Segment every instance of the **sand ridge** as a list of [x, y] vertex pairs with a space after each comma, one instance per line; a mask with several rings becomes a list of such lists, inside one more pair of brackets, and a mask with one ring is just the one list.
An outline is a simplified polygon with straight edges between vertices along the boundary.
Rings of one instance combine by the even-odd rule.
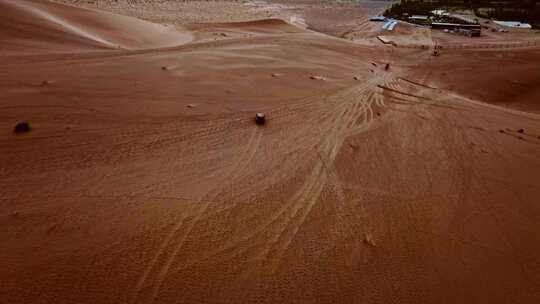
[[[70, 53], [69, 47], [85, 48], [89, 50], [102, 49], [137, 49], [167, 47], [180, 45], [190, 41], [192, 37], [180, 28], [168, 27], [129, 17], [82, 9], [76, 9], [61, 5], [28, 1], [14, 1], [2, 0], [0, 3], [2, 15], [3, 34], [2, 39], [7, 46], [2, 52], [19, 53], [37, 49], [41, 53], [50, 51]], [[66, 37], [68, 43], [65, 47], [61, 46], [66, 43]], [[27, 20], [21, 24], [22, 19]]]

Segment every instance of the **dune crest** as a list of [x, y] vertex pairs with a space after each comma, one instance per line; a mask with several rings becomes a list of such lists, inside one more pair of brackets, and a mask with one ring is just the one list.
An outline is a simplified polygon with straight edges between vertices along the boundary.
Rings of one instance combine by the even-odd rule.
[[78, 51], [82, 49], [90, 50], [99, 49], [115, 49], [119, 48], [131, 50], [177, 46], [191, 41], [192, 37], [189, 32], [178, 27], [169, 27], [130, 17], [47, 2], [35, 2], [23, 0], [0, 0], [0, 38], [5, 45], [0, 54], [27, 52], [65, 52]]

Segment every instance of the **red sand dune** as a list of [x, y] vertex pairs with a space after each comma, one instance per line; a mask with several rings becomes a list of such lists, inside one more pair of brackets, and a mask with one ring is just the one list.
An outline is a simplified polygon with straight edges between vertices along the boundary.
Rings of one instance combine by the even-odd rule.
[[[540, 299], [540, 118], [529, 95], [539, 82], [527, 64], [520, 64], [528, 90], [497, 93], [504, 74], [485, 68], [465, 51], [444, 51], [436, 58], [428, 50], [359, 45], [271, 20], [246, 23], [192, 26], [179, 31], [119, 16], [41, 2], [0, 1], [0, 36], [5, 47], [0, 52], [0, 303], [538, 303]], [[489, 62], [498, 63], [495, 54], [519, 54], [537, 64], [539, 49], [486, 51]], [[14, 124], [28, 120], [33, 128], [28, 134], [12, 134]], [[514, 109], [486, 103], [498, 103], [500, 96], [521, 100]], [[263, 128], [253, 124], [253, 114], [264, 110], [269, 120]], [[468, 63], [483, 80], [461, 74], [459, 67]], [[29, 8], [65, 20], [66, 26], [29, 12]], [[102, 40], [123, 47], [115, 50]]]
[[69, 52], [73, 50], [90, 50], [98, 48], [115, 49], [115, 48], [132, 49], [153, 48], [179, 45], [190, 41], [190, 35], [175, 28], [155, 24], [134, 18], [72, 7], [40, 1], [10, 0], [0, 0], [0, 38], [3, 44], [2, 53], [9, 52], [16, 54], [23, 52], [37, 52], [42, 53], [47, 51], [64, 52]]

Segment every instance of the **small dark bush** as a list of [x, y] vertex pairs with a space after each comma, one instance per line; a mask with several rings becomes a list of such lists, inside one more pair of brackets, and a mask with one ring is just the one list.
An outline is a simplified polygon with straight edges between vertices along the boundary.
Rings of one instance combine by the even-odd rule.
[[16, 124], [14, 128], [14, 133], [20, 134], [18, 133], [24, 133], [29, 132], [31, 128], [29, 123], [27, 122], [23, 122]]

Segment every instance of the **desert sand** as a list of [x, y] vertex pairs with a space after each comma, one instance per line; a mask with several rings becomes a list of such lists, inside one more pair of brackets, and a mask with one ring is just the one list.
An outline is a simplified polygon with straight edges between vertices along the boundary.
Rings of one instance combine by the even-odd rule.
[[[366, 19], [384, 8], [380, 3], [336, 4], [325, 2], [188, 3], [133, 1], [132, 9], [122, 8], [122, 2], [59, 1], [0, 0], [0, 303], [540, 303], [540, 47], [537, 33], [493, 35], [477, 40], [427, 31], [402, 23], [391, 34]], [[199, 18], [183, 17], [183, 11], [169, 10], [169, 5], [202, 7]], [[24, 134], [13, 134], [15, 124], [27, 120], [32, 129]], [[396, 47], [378, 42], [377, 35], [395, 36]], [[253, 120], [256, 112], [265, 112], [267, 124], [259, 127]], [[218, 5], [232, 12], [228, 17], [213, 9]], [[441, 56], [432, 56], [433, 45], [442, 45]]]

